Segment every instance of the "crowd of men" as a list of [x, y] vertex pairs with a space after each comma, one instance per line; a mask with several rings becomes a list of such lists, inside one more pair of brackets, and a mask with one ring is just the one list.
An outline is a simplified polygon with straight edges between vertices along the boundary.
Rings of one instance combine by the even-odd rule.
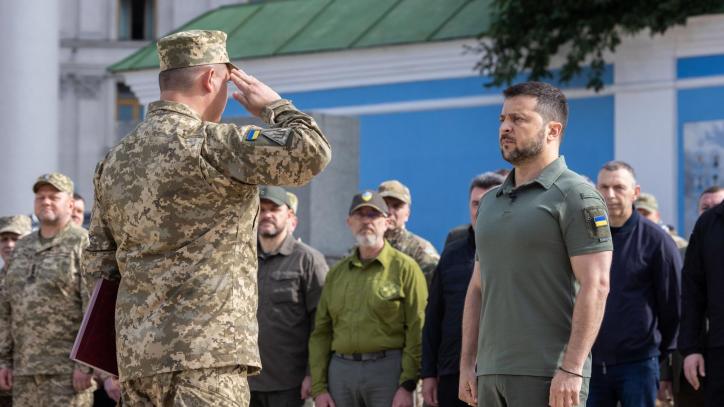
[[[322, 253], [295, 237], [299, 199], [279, 185], [303, 185], [323, 170], [331, 158], [331, 147], [315, 121], [261, 82], [229, 63], [224, 33], [216, 31], [188, 31], [159, 39], [161, 101], [150, 103], [146, 119], [99, 163], [94, 180], [95, 194], [89, 232], [82, 228], [85, 205], [69, 177], [58, 173], [42, 174], [32, 186], [37, 230], [31, 230], [31, 218], [22, 215], [0, 218], [0, 252], [4, 263], [0, 293], [0, 406], [93, 406], [93, 391], [102, 386], [107, 397], [126, 406], [301, 406], [310, 398], [319, 407], [494, 406], [498, 407], [647, 406], [672, 402], [679, 406], [722, 406], [724, 397], [724, 188], [712, 186], [699, 197], [699, 218], [688, 242], [662, 223], [656, 198], [641, 192], [633, 166], [619, 160], [604, 163], [594, 183], [570, 170], [559, 152], [568, 119], [567, 99], [559, 89], [539, 81], [516, 84], [505, 90], [497, 148], [513, 168], [474, 176], [467, 193], [470, 223], [451, 230], [440, 256], [430, 242], [406, 229], [412, 206], [412, 192], [396, 179], [351, 196], [346, 223], [356, 243], [347, 256], [330, 266]], [[94, 286], [99, 277], [119, 282], [115, 320], [119, 378], [103, 374], [68, 358]], [[228, 80], [239, 89], [232, 97], [268, 124], [269, 128], [218, 123], [226, 103]]]

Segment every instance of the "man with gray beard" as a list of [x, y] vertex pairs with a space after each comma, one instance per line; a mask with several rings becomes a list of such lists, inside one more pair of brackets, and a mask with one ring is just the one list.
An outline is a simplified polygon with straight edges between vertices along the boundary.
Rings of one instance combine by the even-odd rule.
[[309, 345], [312, 392], [317, 407], [412, 407], [412, 396], [419, 374], [421, 358], [421, 335], [427, 298], [427, 285], [419, 266], [412, 258], [393, 248], [383, 237], [387, 228], [388, 206], [377, 192], [366, 191], [354, 196], [346, 222], [359, 245], [354, 252], [332, 267], [325, 282], [315, 319], [315, 326]]

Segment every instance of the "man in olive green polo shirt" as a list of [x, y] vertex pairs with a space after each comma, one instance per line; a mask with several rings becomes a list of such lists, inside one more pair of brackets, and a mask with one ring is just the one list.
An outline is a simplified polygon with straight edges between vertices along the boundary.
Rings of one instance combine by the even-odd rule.
[[499, 140], [502, 156], [515, 167], [501, 186], [485, 195], [481, 200], [475, 229], [477, 260], [467, 294], [463, 320], [463, 335], [459, 397], [472, 405], [517, 407], [540, 406], [568, 407], [585, 405], [590, 371], [590, 351], [601, 323], [607, 295], [612, 246], [606, 206], [598, 192], [579, 175], [568, 169], [559, 152], [568, 113], [567, 100], [559, 89], [545, 83], [529, 82], [512, 86], [504, 91], [505, 98], [500, 118]]
[[328, 274], [317, 310], [314, 330], [311, 336], [309, 346], [312, 389], [316, 407], [412, 407], [412, 396], [419, 373], [421, 357], [421, 337], [427, 293], [426, 283], [420, 268], [412, 258], [395, 249], [384, 240], [388, 209], [382, 197], [375, 192], [367, 191], [354, 196], [347, 220], [347, 224], [357, 240], [358, 246], [356, 250], [333, 267]]

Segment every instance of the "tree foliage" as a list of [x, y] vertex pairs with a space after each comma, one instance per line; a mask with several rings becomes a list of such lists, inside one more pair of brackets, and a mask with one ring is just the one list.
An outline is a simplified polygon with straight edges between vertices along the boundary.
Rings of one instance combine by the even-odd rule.
[[526, 72], [530, 80], [539, 80], [555, 77], [549, 69], [552, 56], [563, 50], [565, 61], [557, 76], [560, 81], [565, 84], [581, 74], [586, 65], [591, 68], [587, 72], [587, 87], [599, 90], [603, 87], [602, 76], [605, 70], [604, 52], [609, 51], [613, 52], [620, 43], [622, 36], [636, 34], [647, 28], [652, 35], [662, 34], [673, 26], [685, 24], [688, 16], [724, 11], [724, 0], [495, 0], [491, 4], [493, 16], [490, 28], [472, 49], [482, 55], [475, 68], [482, 74], [491, 76], [492, 80], [486, 86], [499, 86], [511, 83], [519, 73]]

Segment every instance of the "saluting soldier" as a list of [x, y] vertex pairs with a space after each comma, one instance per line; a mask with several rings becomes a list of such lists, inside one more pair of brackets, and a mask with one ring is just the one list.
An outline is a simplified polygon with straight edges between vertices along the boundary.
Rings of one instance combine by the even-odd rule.
[[[203, 405], [248, 406], [249, 390], [245, 375], [259, 372], [260, 362], [257, 341], [257, 228], [259, 200], [258, 185], [304, 185], [325, 168], [331, 157], [330, 145], [313, 119], [282, 98], [271, 88], [229, 63], [224, 32], [194, 30], [170, 35], [158, 40], [161, 100], [149, 104], [146, 119], [98, 164], [94, 180], [95, 200], [90, 229], [91, 243], [83, 266], [90, 282], [101, 276], [120, 280], [116, 309], [116, 329], [120, 380], [123, 405]], [[269, 129], [218, 123], [226, 105], [229, 80], [238, 88], [233, 97], [250, 112], [270, 125]]]

